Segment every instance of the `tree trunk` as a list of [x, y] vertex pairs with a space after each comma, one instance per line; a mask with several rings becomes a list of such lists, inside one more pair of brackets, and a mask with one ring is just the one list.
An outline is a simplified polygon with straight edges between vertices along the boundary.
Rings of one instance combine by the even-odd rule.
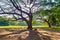
[[51, 27], [51, 23], [50, 25], [49, 21], [45, 20], [44, 19], [45, 23], [46, 21], [49, 27], [50, 29]]
[[23, 20], [27, 23], [28, 27], [27, 29], [32, 30], [32, 20], [31, 19], [27, 20], [25, 19]]
[[29, 8], [30, 12], [29, 10], [29, 19], [27, 23], [28, 25], [28, 29], [30, 30], [34, 29], [32, 27], [32, 20], [33, 16], [31, 10], [31, 8]]
[[51, 28], [51, 24], [47, 21], [47, 23], [49, 27], [50, 28]]
[[30, 17], [29, 15], [28, 27], [29, 31], [30, 30], [34, 29], [32, 27], [32, 13]]
[[32, 30], [32, 22], [29, 21], [28, 24], [28, 28], [26, 29]]

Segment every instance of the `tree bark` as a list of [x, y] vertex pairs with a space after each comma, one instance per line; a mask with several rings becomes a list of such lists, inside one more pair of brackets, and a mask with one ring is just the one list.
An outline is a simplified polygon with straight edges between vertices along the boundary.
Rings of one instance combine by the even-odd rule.
[[34, 29], [32, 27], [32, 20], [33, 16], [31, 10], [31, 8], [29, 8], [30, 12], [29, 13], [29, 18], [28, 25], [28, 29], [30, 30]]
[[50, 29], [51, 27], [51, 25], [48, 20], [47, 23], [49, 27]]
[[27, 27], [28, 30], [32, 30], [32, 19], [26, 20], [28, 19], [22, 19], [27, 23], [28, 29]]
[[29, 16], [28, 27], [28, 29], [32, 30], [33, 29], [32, 26], [32, 16], [33, 15]]
[[45, 20], [44, 19], [45, 23], [46, 21], [49, 27], [50, 29], [51, 27], [51, 23], [50, 25], [49, 21]]
[[28, 24], [28, 28], [26, 29], [32, 30], [33, 29], [32, 26], [32, 22], [29, 21]]

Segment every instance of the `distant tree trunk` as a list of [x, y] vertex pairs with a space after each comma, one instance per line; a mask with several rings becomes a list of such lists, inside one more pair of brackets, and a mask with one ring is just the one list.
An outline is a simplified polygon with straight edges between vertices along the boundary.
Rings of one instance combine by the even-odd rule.
[[46, 21], [49, 27], [50, 29], [51, 27], [51, 23], [50, 25], [49, 21], [45, 20], [45, 23]]
[[51, 24], [47, 21], [47, 23], [49, 27], [50, 28], [51, 28]]

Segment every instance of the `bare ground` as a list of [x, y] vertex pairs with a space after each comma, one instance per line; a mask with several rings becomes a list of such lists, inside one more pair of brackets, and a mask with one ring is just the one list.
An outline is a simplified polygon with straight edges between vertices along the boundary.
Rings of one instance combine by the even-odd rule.
[[33, 30], [29, 30], [23, 29], [25, 30], [21, 29], [0, 29], [0, 40], [60, 40], [60, 33], [58, 32], [56, 32], [52, 31], [54, 32], [45, 30], [41, 29]]

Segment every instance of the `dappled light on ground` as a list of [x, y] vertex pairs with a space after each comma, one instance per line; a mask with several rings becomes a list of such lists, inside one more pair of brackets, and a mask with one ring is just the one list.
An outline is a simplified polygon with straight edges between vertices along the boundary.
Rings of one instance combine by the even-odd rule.
[[52, 32], [41, 29], [33, 30], [29, 30], [23, 29], [25, 30], [21, 29], [0, 29], [5, 31], [5, 34], [4, 32], [0, 32], [0, 40], [60, 40], [60, 33], [56, 32]]

